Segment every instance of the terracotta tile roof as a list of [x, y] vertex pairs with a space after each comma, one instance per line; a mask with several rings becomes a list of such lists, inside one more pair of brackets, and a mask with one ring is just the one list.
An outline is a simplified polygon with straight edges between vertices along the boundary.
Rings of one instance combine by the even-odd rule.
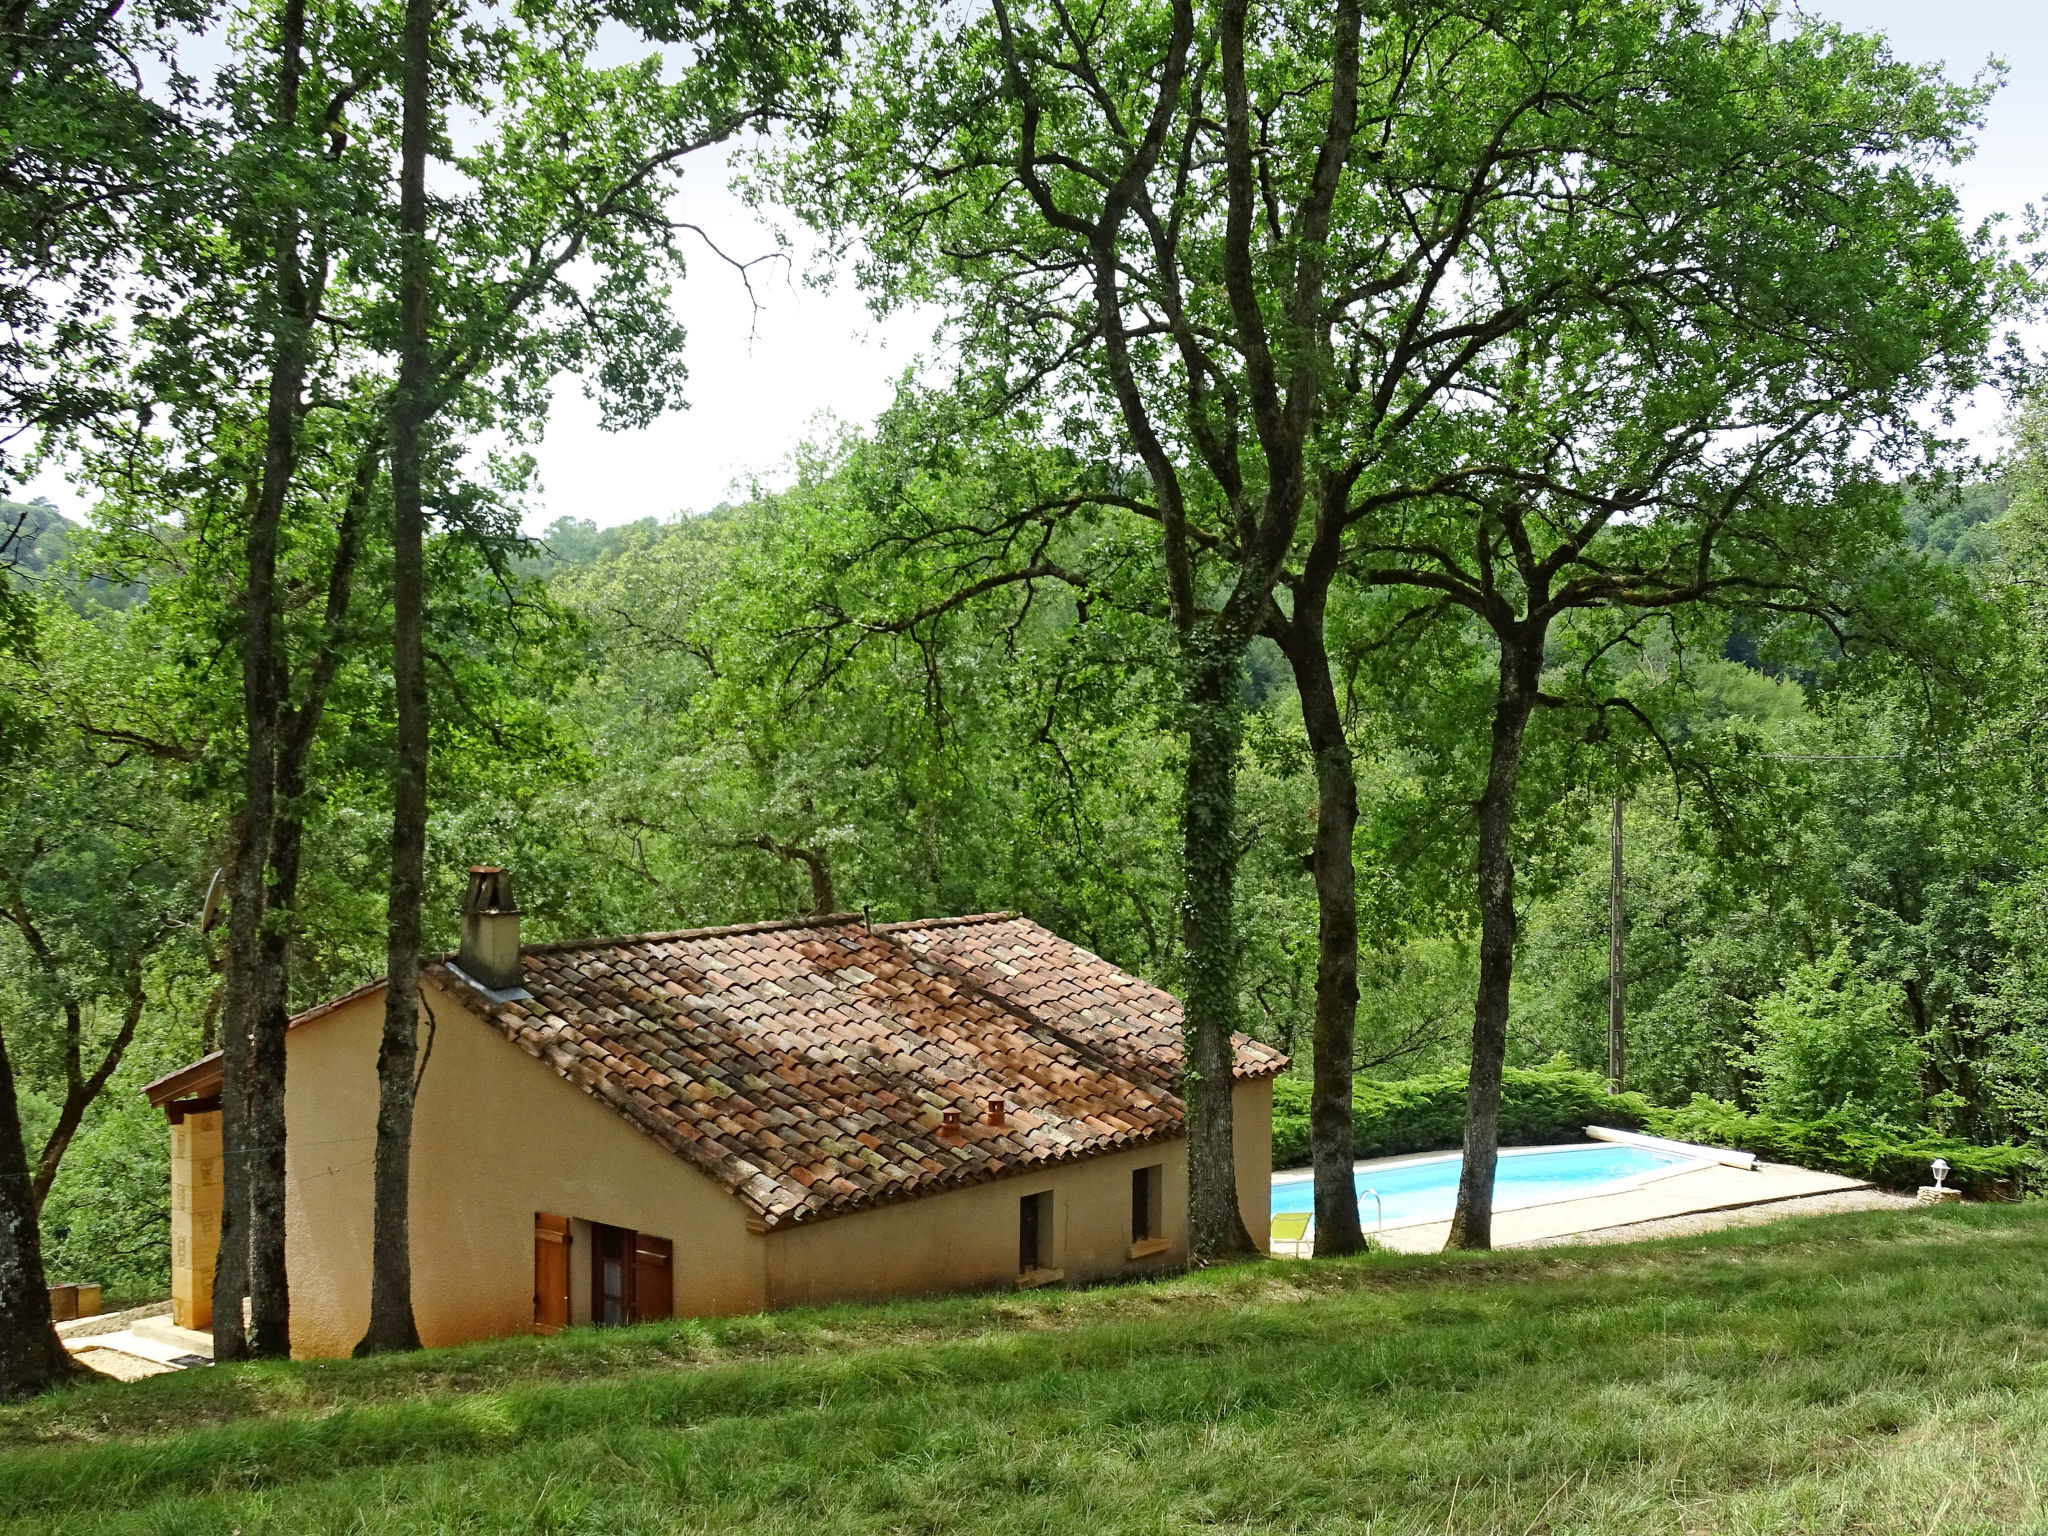
[[[1182, 1133], [1183, 1106], [1156, 1072], [1143, 1072], [1060, 1024], [1005, 1005], [911, 943], [852, 918], [528, 947], [523, 950], [527, 1000], [495, 1001], [444, 959], [427, 967], [430, 977], [521, 1047], [721, 1183], [772, 1228]], [[1089, 956], [1086, 979], [1104, 998], [1068, 1013], [1098, 1035], [1109, 993], [1163, 998]], [[1009, 1105], [1005, 1128], [979, 1123], [990, 1097], [1001, 1094]], [[957, 1145], [939, 1135], [946, 1109], [961, 1112]], [[1133, 1035], [1172, 1027], [1148, 1020]]]
[[[917, 953], [945, 963], [1011, 1005], [1104, 1053], [1122, 1070], [1140, 1072], [1171, 1085], [1179, 1080], [1183, 1051], [1181, 1002], [1027, 919], [1007, 912], [966, 917], [886, 925], [883, 930]], [[1288, 1065], [1288, 1058], [1275, 1049], [1241, 1034], [1235, 1036], [1234, 1078], [1274, 1076]]]

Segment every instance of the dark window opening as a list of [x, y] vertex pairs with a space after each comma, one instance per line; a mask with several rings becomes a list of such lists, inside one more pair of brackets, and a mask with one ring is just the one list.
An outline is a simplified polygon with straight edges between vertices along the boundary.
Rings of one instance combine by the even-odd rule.
[[592, 1222], [591, 1322], [602, 1327], [669, 1318], [673, 1313], [673, 1241], [628, 1229]]
[[1133, 1170], [1131, 1196], [1131, 1236], [1134, 1243], [1158, 1238], [1163, 1235], [1162, 1165]]
[[625, 1229], [593, 1222], [593, 1262], [591, 1296], [591, 1321], [599, 1326], [619, 1326], [629, 1321], [631, 1313], [630, 1295], [632, 1234]]
[[1019, 1256], [1019, 1273], [1051, 1268], [1051, 1192], [1042, 1192], [1020, 1199]]

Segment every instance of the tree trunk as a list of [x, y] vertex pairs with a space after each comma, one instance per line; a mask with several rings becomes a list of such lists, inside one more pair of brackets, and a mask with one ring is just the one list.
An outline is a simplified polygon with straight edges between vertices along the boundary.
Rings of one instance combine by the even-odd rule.
[[434, 0], [407, 0], [402, 44], [401, 255], [399, 366], [391, 413], [394, 589], [393, 671], [398, 719], [387, 931], [388, 989], [379, 1057], [370, 1320], [357, 1355], [420, 1347], [411, 1296], [409, 1240], [409, 1180], [416, 1070], [420, 924], [424, 877], [428, 727], [424, 655], [424, 521], [420, 439], [431, 409], [428, 396], [430, 280], [425, 179], [430, 127], [430, 40]]
[[1354, 838], [1358, 815], [1354, 766], [1328, 662], [1322, 593], [1298, 588], [1294, 615], [1281, 640], [1295, 678], [1306, 735], [1316, 764], [1318, 799], [1312, 867], [1318, 902], [1318, 956], [1313, 1048], [1310, 1129], [1314, 1185], [1315, 1251], [1318, 1257], [1355, 1253], [1365, 1248], [1352, 1158], [1352, 1081], [1358, 989], [1358, 940]]
[[[304, 833], [305, 767], [339, 661], [353, 573], [381, 451], [375, 444], [361, 450], [343, 512], [329, 584], [323, 642], [310, 667], [305, 699], [279, 725], [275, 766], [275, 791], [265, 920], [257, 957], [258, 1011], [251, 1062], [251, 1080], [260, 1087], [247, 1106], [254, 1143], [262, 1152], [254, 1164], [249, 1192], [251, 1291], [255, 1355], [289, 1355], [290, 1320], [285, 1227], [285, 1102], [291, 954]], [[281, 658], [275, 693], [281, 709], [289, 691]]]
[[1498, 1147], [1498, 1121], [1516, 933], [1511, 842], [1519, 762], [1527, 722], [1537, 700], [1543, 643], [1540, 633], [1502, 636], [1499, 679], [1486, 784], [1479, 807], [1478, 900], [1481, 922], [1480, 973], [1476, 997], [1461, 1175], [1447, 1249], [1490, 1249], [1491, 1220]]
[[28, 1396], [64, 1381], [79, 1372], [54, 1329], [41, 1251], [39, 1225], [13, 1079], [4, 1039], [0, 1037], [0, 1401]]
[[84, 1036], [82, 1001], [66, 994], [62, 968], [32, 915], [18, 881], [9, 892], [5, 917], [14, 924], [49, 989], [59, 995], [65, 1018], [64, 1068], [67, 1092], [56, 1123], [46, 1140], [34, 1168], [31, 1183], [32, 1203], [38, 1215], [87, 1110], [103, 1091], [133, 1040], [145, 1002], [141, 971], [142, 952], [129, 955], [124, 976], [126, 998], [122, 1025], [90, 1076], [83, 1070]]
[[1610, 843], [1609, 1006], [1607, 1052], [1611, 1093], [1624, 1092], [1625, 1056], [1625, 1012], [1624, 799], [1618, 791], [1613, 798]]
[[80, 1055], [82, 1033], [75, 1000], [66, 1004], [72, 1015], [67, 1054], [67, 1090], [57, 1123], [46, 1140], [35, 1169], [32, 1190], [35, 1208], [39, 1214], [87, 1110], [97, 1100], [131, 1044], [146, 1002], [139, 958], [131, 962], [126, 980], [126, 997], [121, 1026], [92, 1074], [84, 1075]]
[[250, 1355], [284, 1358], [290, 1354], [290, 1312], [285, 1233], [286, 1151], [285, 1097], [288, 1014], [287, 984], [290, 910], [296, 886], [300, 821], [283, 803], [295, 791], [278, 781], [278, 800], [271, 833], [265, 915], [257, 956], [256, 1009], [249, 1054], [249, 1090], [244, 1107], [250, 1148], [247, 1198], [249, 1231]]
[[[242, 664], [245, 725], [244, 802], [229, 884], [231, 908], [223, 1015], [223, 1230], [214, 1285], [215, 1358], [289, 1355], [289, 1299], [285, 1281], [283, 1039], [273, 1029], [264, 975], [265, 881], [274, 825], [280, 664], [275, 637], [276, 561], [284, 502], [296, 472], [299, 407], [306, 370], [309, 321], [300, 255], [301, 219], [295, 206], [279, 208], [274, 242], [272, 359], [266, 406], [265, 463], [248, 534]], [[304, 0], [285, 0], [279, 19], [279, 79], [272, 119], [287, 140], [296, 132], [305, 24]], [[253, 1329], [245, 1334], [241, 1302], [248, 1297]]]
[[1187, 1107], [1190, 1252], [1197, 1265], [1259, 1252], [1245, 1226], [1237, 1198], [1234, 1148], [1233, 1079], [1237, 992], [1237, 944], [1233, 887], [1237, 864], [1235, 796], [1242, 707], [1238, 696], [1243, 648], [1221, 645], [1204, 625], [1182, 637], [1188, 747], [1183, 825], [1184, 1054], [1186, 1064], [1183, 1095]]

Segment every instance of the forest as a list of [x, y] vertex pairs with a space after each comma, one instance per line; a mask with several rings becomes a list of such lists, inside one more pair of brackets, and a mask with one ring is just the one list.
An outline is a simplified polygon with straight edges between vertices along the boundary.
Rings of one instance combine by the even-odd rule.
[[[1493, 1157], [1530, 1069], [1622, 1094], [1698, 1138], [1869, 1169], [1937, 1155], [2021, 1193], [2048, 1138], [2048, 409], [2016, 330], [2039, 309], [2030, 236], [1961, 217], [1951, 180], [1986, 97], [1863, 36], [1763, 7], [1640, 0], [1404, 5], [833, 6], [827, 0], [157, 3], [90, 15], [34, 0], [0, 51], [0, 489], [63, 462], [77, 499], [0, 502], [0, 1386], [48, 1381], [46, 1277], [141, 1299], [169, 1284], [167, 1129], [139, 1085], [216, 1047], [226, 1056], [231, 1185], [219, 1293], [251, 1300], [221, 1354], [282, 1352], [283, 1026], [294, 1011], [388, 974], [371, 1351], [408, 1345], [403, 1191], [419, 958], [450, 947], [467, 866], [512, 869], [530, 940], [620, 934], [838, 911], [889, 919], [1017, 910], [1186, 1000], [1191, 1167], [1229, 1168], [1228, 1038], [1240, 1029], [1288, 1052], [1277, 1141], [1317, 1170], [1317, 1227], [1335, 1253], [1362, 1242], [1350, 1177], [1368, 1111], [1432, 1080], [1467, 1156], [1453, 1245], [1488, 1247]], [[671, 210], [683, 174], [738, 177], [758, 206], [831, 242], [877, 307], [936, 306], [943, 333], [879, 419], [793, 446], [790, 473], [714, 507], [607, 528], [547, 514], [529, 455], [558, 379], [579, 378], [615, 426], [649, 424], [688, 400], [687, 345], [666, 296], [724, 258]], [[1227, 1179], [1191, 1174], [1198, 1254], [1223, 1259], [1249, 1246]], [[2005, 421], [1995, 454], [1955, 425], [1988, 398]]]

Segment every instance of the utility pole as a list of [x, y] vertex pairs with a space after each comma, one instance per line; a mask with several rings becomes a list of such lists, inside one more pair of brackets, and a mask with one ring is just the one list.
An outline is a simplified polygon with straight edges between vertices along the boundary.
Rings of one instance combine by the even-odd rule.
[[1624, 944], [1625, 940], [1623, 798], [1617, 790], [1612, 801], [1609, 945], [1608, 1073], [1611, 1093], [1623, 1092], [1625, 1047], [1624, 1025], [1625, 1011]]

